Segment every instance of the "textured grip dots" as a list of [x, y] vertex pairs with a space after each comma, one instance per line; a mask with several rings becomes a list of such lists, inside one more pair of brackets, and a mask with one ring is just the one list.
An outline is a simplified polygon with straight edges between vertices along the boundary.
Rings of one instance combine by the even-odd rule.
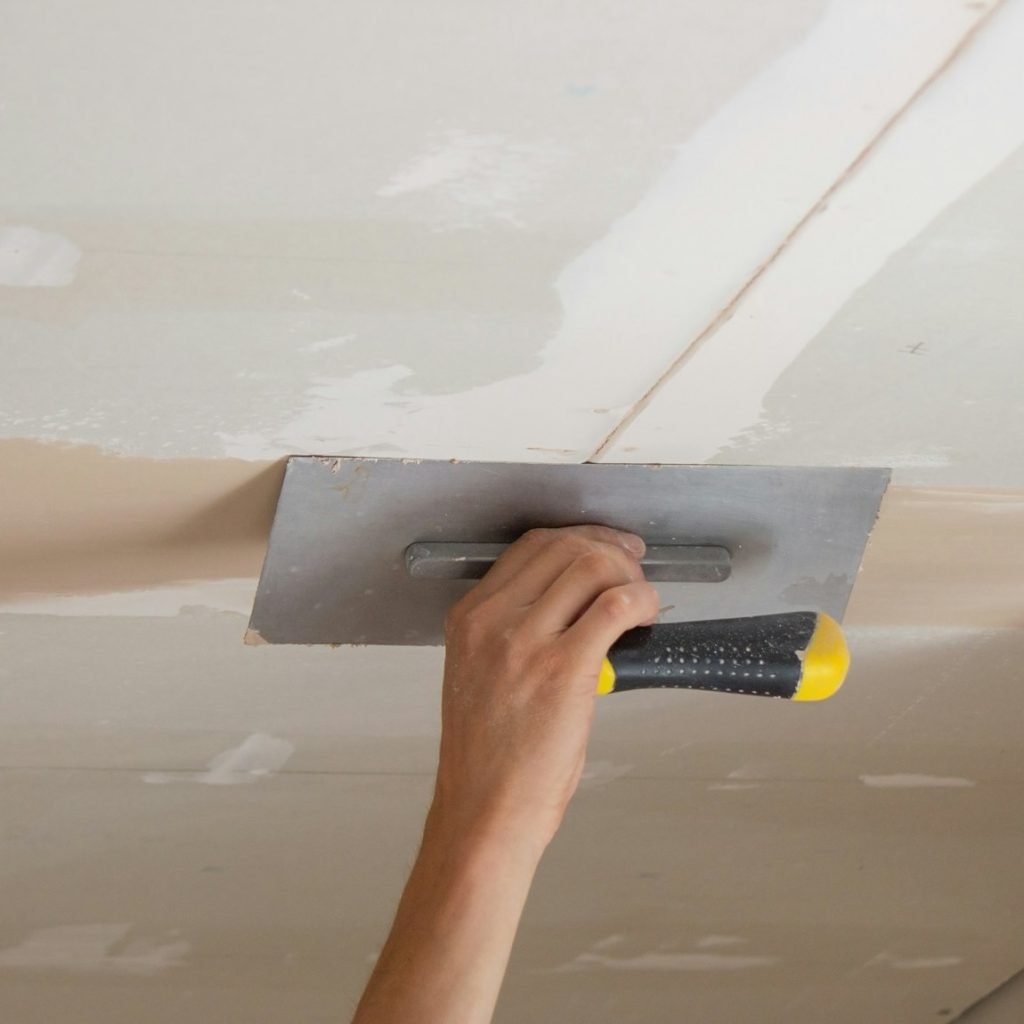
[[617, 691], [634, 688], [675, 687], [790, 698], [815, 701], [835, 692], [845, 671], [845, 645], [838, 623], [814, 612], [796, 612], [774, 615], [658, 625], [629, 631], [614, 645], [607, 658], [614, 673], [613, 689]]

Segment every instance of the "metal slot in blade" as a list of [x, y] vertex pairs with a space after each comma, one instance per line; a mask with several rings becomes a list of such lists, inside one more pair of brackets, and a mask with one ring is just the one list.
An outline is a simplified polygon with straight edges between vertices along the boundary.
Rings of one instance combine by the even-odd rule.
[[[421, 579], [480, 579], [509, 545], [501, 544], [445, 542], [417, 542], [408, 546], [405, 552], [405, 566], [410, 577]], [[641, 562], [646, 578], [653, 581], [676, 582], [722, 582], [729, 578], [731, 571], [731, 553], [722, 546], [662, 545], [648, 548]]]

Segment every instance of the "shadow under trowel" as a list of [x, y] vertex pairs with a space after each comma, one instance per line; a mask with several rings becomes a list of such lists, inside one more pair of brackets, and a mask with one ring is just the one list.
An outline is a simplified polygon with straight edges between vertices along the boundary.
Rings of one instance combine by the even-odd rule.
[[252, 462], [235, 459], [160, 459], [123, 456], [88, 445], [58, 445], [26, 440], [0, 441], [0, 476], [18, 485], [8, 487], [0, 516], [0, 562], [5, 566], [0, 594], [9, 599], [29, 595], [104, 592], [145, 588], [177, 581], [254, 577], [259, 573], [286, 461]]
[[255, 463], [251, 465], [265, 467], [227, 492], [217, 496], [199, 511], [173, 526], [162, 538], [165, 543], [187, 547], [258, 542], [263, 544], [269, 536], [288, 458], [282, 458], [272, 463]]

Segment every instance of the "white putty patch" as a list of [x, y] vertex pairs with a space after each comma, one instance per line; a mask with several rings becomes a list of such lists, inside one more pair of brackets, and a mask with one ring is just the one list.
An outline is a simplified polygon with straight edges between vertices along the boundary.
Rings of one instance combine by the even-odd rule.
[[[386, 367], [369, 369], [344, 377], [315, 376], [308, 383], [304, 410], [277, 431], [272, 439], [259, 432], [217, 433], [226, 456], [247, 459], [275, 458], [299, 451], [322, 451], [350, 455], [359, 454], [368, 436], [391, 442], [394, 431], [386, 430], [378, 434], [373, 426], [367, 429], [367, 424], [379, 424], [382, 418], [389, 419], [392, 409], [387, 403], [396, 400], [395, 385], [413, 375], [413, 370], [401, 363]], [[405, 406], [405, 419], [414, 425], [418, 408]]]
[[746, 940], [736, 936], [712, 934], [699, 939], [697, 943], [698, 948], [705, 949], [722, 948], [735, 946], [745, 944]]
[[910, 773], [899, 773], [883, 775], [862, 775], [858, 777], [867, 786], [875, 788], [964, 788], [973, 787], [977, 784], [972, 780], [960, 777], [949, 777]]
[[12, 287], [63, 287], [74, 281], [82, 253], [79, 247], [65, 237], [56, 233], [41, 231], [29, 226], [18, 225], [0, 228], [0, 285]]
[[764, 778], [768, 774], [767, 767], [758, 764], [748, 763], [728, 773], [725, 781], [708, 784], [708, 790], [737, 791], [755, 789], [759, 787], [760, 783], [752, 780]]
[[541, 186], [552, 169], [559, 164], [565, 155], [562, 146], [548, 142], [517, 142], [496, 134], [474, 134], [451, 129], [434, 142], [426, 152], [414, 158], [376, 192], [379, 197], [390, 198], [419, 193], [433, 194], [460, 208], [462, 213], [454, 219], [456, 224], [484, 216], [519, 224], [516, 209], [518, 203]]
[[689, 748], [693, 744], [688, 742], [687, 743], [677, 744], [670, 746], [659, 751], [659, 757], [665, 757]]
[[[781, 374], [862, 285], [872, 278], [891, 255], [918, 236], [938, 214], [994, 169], [1024, 142], [1024, 121], [1019, 114], [1024, 95], [1024, 67], [1019, 58], [1024, 39], [1024, 6], [1005, 3], [971, 44], [914, 103], [861, 166], [745, 296], [732, 317], [686, 362], [685, 369], [664, 384], [656, 397], [609, 451], [609, 460], [705, 462], [758, 427], [763, 399]], [[815, 61], [833, 62], [838, 71], [844, 60], [859, 60], [870, 46], [864, 33], [905, 42], [924, 25], [934, 45], [948, 26], [928, 2], [892, 5], [842, 0], [829, 8], [828, 31], [845, 32], [841, 54], [822, 38], [809, 38]], [[774, 142], [790, 158], [799, 152], [801, 166], [823, 139], [831, 146], [830, 132], [851, 133], [852, 120], [835, 112], [825, 94], [816, 97], [835, 124], [818, 133], [799, 100], [778, 96], [804, 135], [802, 142], [780, 131]], [[902, 84], [906, 97], [923, 80], [925, 69], [918, 58], [915, 79]], [[931, 71], [937, 67], [949, 40], [930, 50]], [[888, 68], [890, 97], [897, 73]], [[875, 74], [873, 59], [864, 71]]]
[[66, 595], [0, 600], [0, 612], [14, 614], [83, 617], [176, 617], [190, 607], [248, 615], [251, 610], [258, 580], [254, 578], [230, 578], [226, 579], [184, 582], [164, 587], [93, 594]]
[[[569, 962], [541, 973], [562, 973], [601, 969], [624, 971], [730, 971], [773, 966], [782, 961], [776, 956], [712, 952], [666, 952], [663, 946], [656, 950], [632, 956], [611, 956], [603, 951], [621, 944], [623, 936], [616, 934], [593, 944], [589, 951], [580, 954]], [[706, 936], [697, 942], [697, 948], [703, 950], [720, 949], [743, 944], [745, 940], [735, 936], [714, 934]]]
[[781, 962], [779, 957], [709, 953], [673, 953], [653, 952], [625, 958], [617, 958], [597, 953], [587, 952], [579, 955], [572, 962], [553, 969], [552, 973], [562, 973], [583, 971], [597, 968], [620, 971], [733, 971], [774, 966]]
[[870, 961], [870, 965], [877, 966], [885, 966], [899, 970], [921, 970], [938, 969], [955, 967], [963, 963], [963, 957], [956, 955], [925, 957], [904, 957], [896, 956], [888, 952], [881, 952]]
[[580, 780], [580, 786], [589, 788], [604, 785], [629, 774], [633, 769], [634, 765], [619, 765], [612, 762], [600, 760], [586, 761]]
[[308, 344], [303, 347], [302, 351], [309, 353], [314, 353], [337, 349], [356, 339], [357, 335], [354, 333], [348, 333], [336, 337], [328, 338], [316, 341]]
[[248, 784], [279, 771], [287, 762], [296, 749], [290, 742], [264, 734], [252, 734], [241, 745], [221, 753], [208, 762], [208, 771], [201, 773], [188, 773], [166, 772], [148, 773], [143, 776], [143, 781], [150, 784], [162, 785], [184, 782], [218, 786]]
[[951, 465], [951, 458], [949, 453], [940, 451], [930, 451], [926, 445], [922, 445], [921, 450], [912, 452], [908, 451], [873, 453], [856, 460], [851, 460], [851, 465], [862, 465], [866, 467], [883, 466], [894, 468], [942, 468]]
[[[680, 351], [680, 345], [700, 332], [922, 81], [941, 61], [981, 13], [949, 0], [835, 0], [802, 40], [750, 82], [679, 147], [675, 159], [638, 203], [560, 272], [554, 282], [562, 310], [561, 324], [542, 349], [540, 366], [528, 372], [452, 394], [418, 396], [410, 405], [396, 387], [413, 372], [402, 366], [368, 369], [348, 377], [314, 380], [301, 413], [270, 431], [220, 434], [227, 455], [263, 459], [305, 449], [357, 455], [370, 438], [413, 456], [518, 459], [526, 448], [557, 445], [564, 452], [548, 454], [547, 461], [577, 462], [620, 421], [616, 411], [632, 405]], [[445, 199], [453, 216], [499, 216], [513, 201], [523, 181], [515, 145], [499, 137], [453, 132], [413, 160], [378, 191], [389, 201]], [[744, 356], [742, 376], [729, 361], [729, 383], [701, 396], [701, 416], [714, 425], [730, 412], [716, 397], [751, 388], [756, 412], [763, 390], [753, 356]], [[531, 409], [525, 428], [509, 433], [505, 410]], [[690, 431], [689, 411], [676, 402], [673, 417], [685, 416]], [[612, 353], [616, 364], [594, 359], [595, 352]], [[566, 396], [586, 394], [586, 402], [566, 402]], [[750, 189], [752, 166], [757, 168], [757, 190]], [[634, 458], [615, 451], [615, 462]], [[762, 346], [770, 354], [776, 338]]]
[[0, 950], [0, 968], [15, 969], [58, 970], [77, 972], [151, 975], [179, 965], [190, 950], [190, 943], [178, 940], [162, 943], [155, 939], [141, 938], [124, 942], [133, 925], [120, 923], [104, 924], [66, 925], [37, 929], [19, 945]]

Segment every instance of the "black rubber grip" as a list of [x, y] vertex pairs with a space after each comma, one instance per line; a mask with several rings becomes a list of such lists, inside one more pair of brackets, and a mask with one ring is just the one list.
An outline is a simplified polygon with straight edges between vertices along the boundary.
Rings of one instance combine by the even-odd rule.
[[655, 625], [631, 630], [624, 634], [609, 651], [608, 658], [615, 672], [614, 692], [642, 688], [674, 687], [786, 698], [792, 698], [801, 679], [803, 664], [800, 656], [807, 648], [818, 624], [818, 613], [805, 611], [750, 617]]

